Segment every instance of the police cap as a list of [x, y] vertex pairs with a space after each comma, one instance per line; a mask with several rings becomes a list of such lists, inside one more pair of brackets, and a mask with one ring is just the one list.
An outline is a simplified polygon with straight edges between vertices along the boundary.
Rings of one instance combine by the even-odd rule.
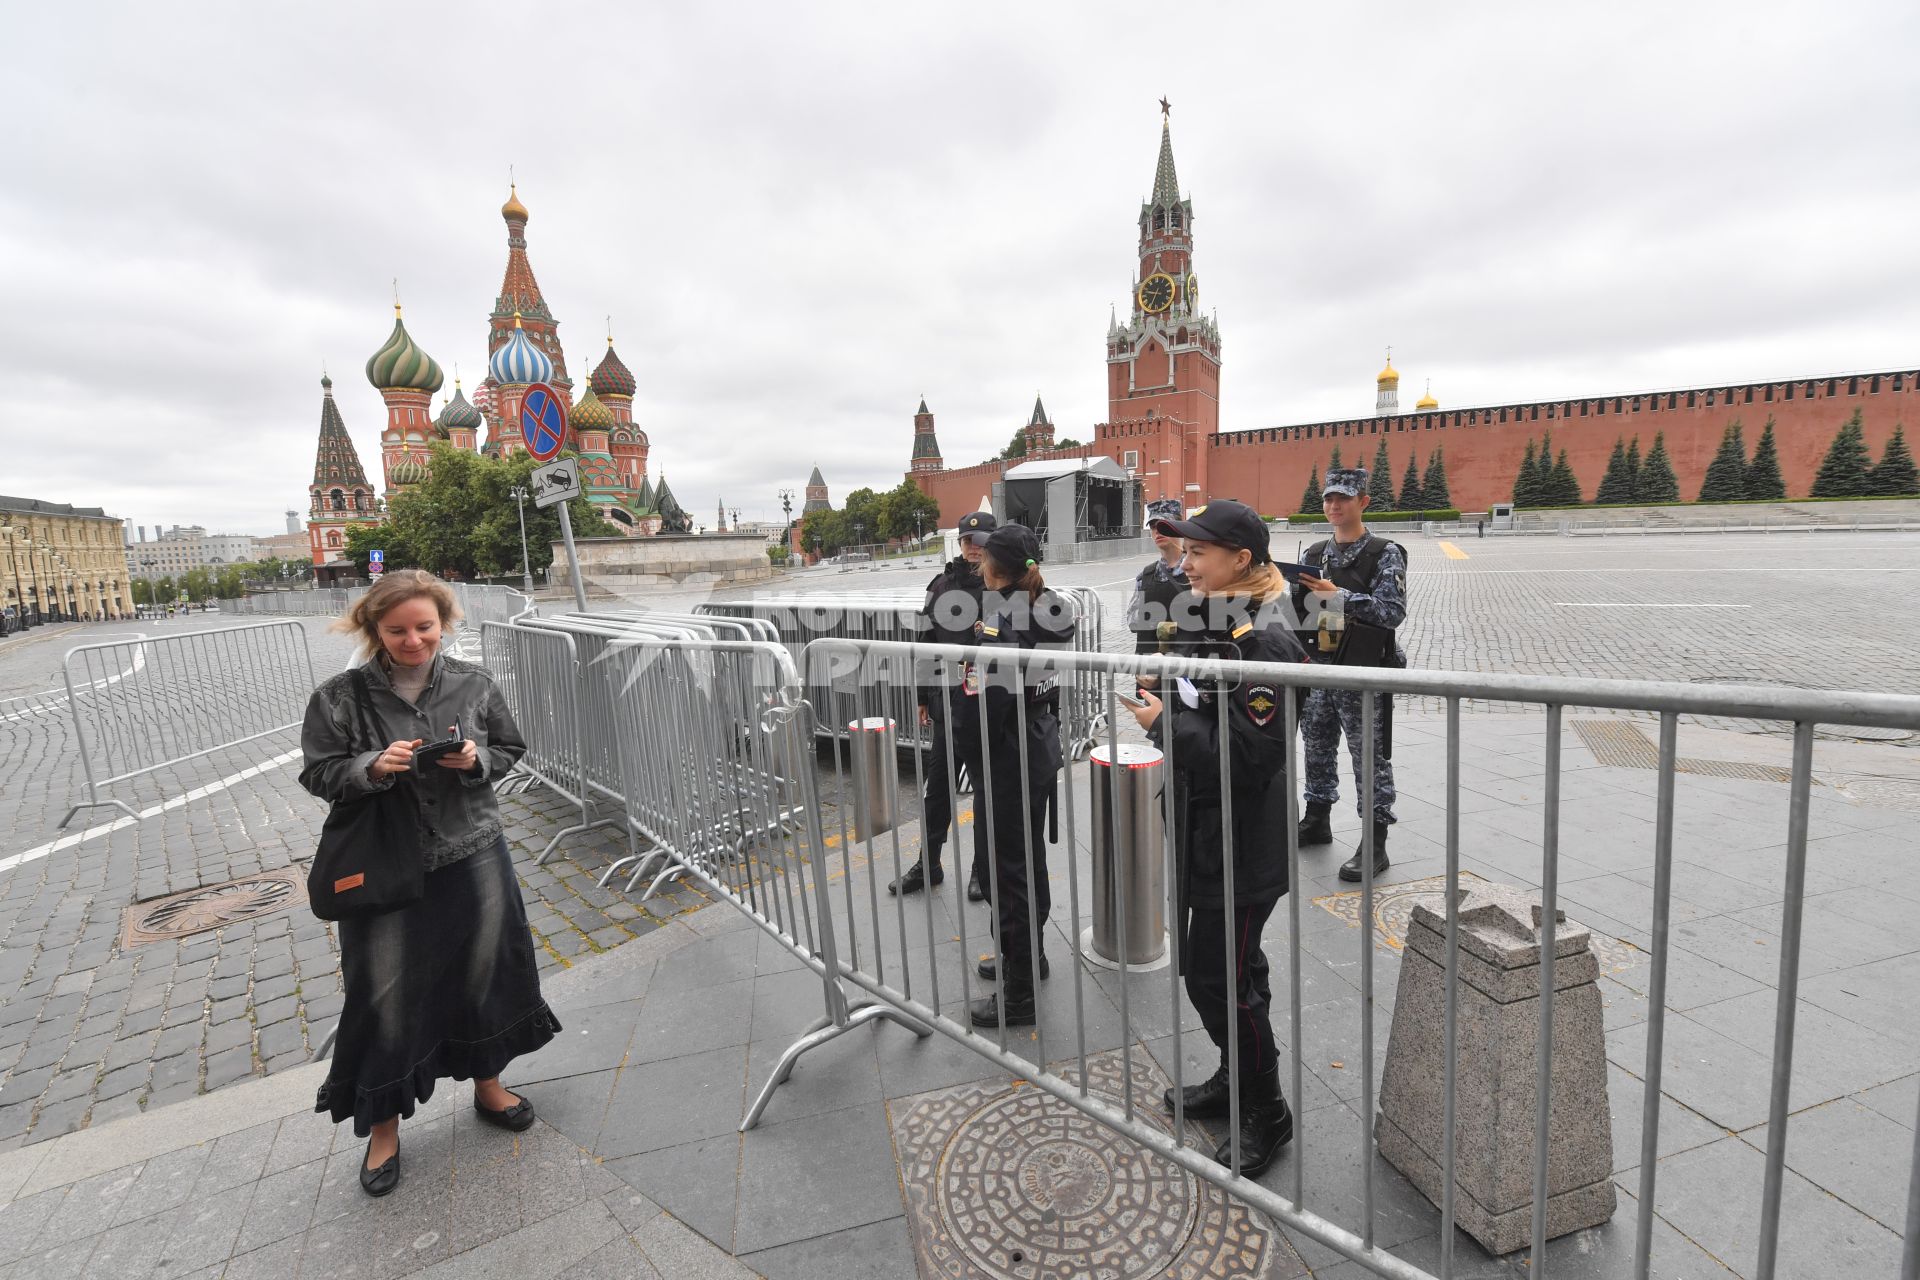
[[994, 531], [997, 526], [996, 518], [991, 511], [975, 511], [964, 515], [957, 524], [957, 532], [963, 538], [979, 543], [984, 542], [987, 535]]

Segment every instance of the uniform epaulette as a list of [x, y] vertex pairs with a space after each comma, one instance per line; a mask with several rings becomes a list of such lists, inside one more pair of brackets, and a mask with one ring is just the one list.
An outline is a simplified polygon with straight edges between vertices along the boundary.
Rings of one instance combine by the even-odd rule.
[[1253, 630], [1253, 625], [1251, 621], [1243, 623], [1231, 631], [1231, 637], [1236, 640]]

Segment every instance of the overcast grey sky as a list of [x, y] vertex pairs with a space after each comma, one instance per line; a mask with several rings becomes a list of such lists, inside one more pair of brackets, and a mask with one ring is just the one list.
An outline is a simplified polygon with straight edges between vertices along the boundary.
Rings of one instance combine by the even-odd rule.
[[375, 480], [382, 405], [361, 370], [388, 333], [395, 276], [415, 340], [473, 387], [507, 250], [499, 208], [512, 164], [530, 212], [530, 256], [575, 368], [603, 350], [604, 316], [641, 385], [634, 407], [680, 500], [709, 522], [717, 498], [764, 518], [817, 461], [835, 493], [899, 483], [924, 393], [950, 466], [997, 452], [1042, 392], [1061, 434], [1083, 437], [1105, 416], [1103, 342], [1110, 306], [1127, 303], [1138, 205], [1151, 183], [1162, 93], [1170, 98], [1179, 177], [1195, 205], [1196, 269], [1224, 332], [1224, 430], [1366, 413], [1388, 342], [1409, 404], [1427, 381], [1445, 406], [1915, 364], [1920, 348], [1920, 170], [1913, 162], [1920, 5], [1883, 2], [1211, 6], [1108, 3], [991, 5], [65, 4], [14, 11], [0, 66], [0, 267], [10, 291], [0, 352], [0, 491], [98, 506], [136, 521], [268, 534], [307, 499], [325, 361], [354, 441]]

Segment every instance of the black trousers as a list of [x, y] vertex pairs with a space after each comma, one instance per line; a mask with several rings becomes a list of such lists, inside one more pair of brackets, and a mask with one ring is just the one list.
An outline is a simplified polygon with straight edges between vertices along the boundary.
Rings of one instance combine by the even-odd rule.
[[[948, 722], [942, 708], [935, 704], [929, 707], [932, 722], [929, 731], [933, 743], [924, 762], [925, 782], [922, 812], [923, 858], [929, 874], [942, 866], [942, 851], [954, 819], [954, 796], [949, 783]], [[965, 761], [978, 754], [977, 746], [971, 746], [972, 726], [955, 719], [952, 728], [954, 755], [953, 775], [956, 780], [965, 775]]]
[[1229, 1019], [1238, 1018], [1237, 1047], [1240, 1078], [1243, 1083], [1276, 1070], [1279, 1059], [1271, 1020], [1269, 966], [1261, 946], [1261, 934], [1276, 904], [1275, 900], [1257, 904], [1237, 904], [1231, 909], [1232, 965], [1227, 962], [1228, 912], [1220, 906], [1187, 907], [1184, 915], [1181, 960], [1187, 995], [1226, 1063]]
[[[973, 871], [994, 911], [996, 932], [1005, 961], [1005, 973], [1010, 983], [1031, 985], [1034, 966], [1030, 930], [1044, 929], [1052, 908], [1045, 825], [1046, 805], [1051, 792], [1034, 794], [1032, 811], [1023, 808], [1017, 768], [999, 789], [985, 788], [976, 783]], [[1027, 840], [1031, 841], [1034, 883], [1030, 886], [1027, 875]], [[988, 814], [988, 793], [993, 797], [991, 829]], [[993, 831], [993, 850], [989, 853], [988, 829]]]

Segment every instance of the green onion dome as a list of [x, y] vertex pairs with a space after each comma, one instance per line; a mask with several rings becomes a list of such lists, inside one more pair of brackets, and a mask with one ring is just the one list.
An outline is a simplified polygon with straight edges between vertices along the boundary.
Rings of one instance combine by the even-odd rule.
[[389, 339], [366, 363], [366, 374], [370, 383], [377, 389], [411, 389], [433, 393], [443, 385], [444, 377], [440, 366], [414, 342], [404, 327], [399, 304], [395, 304], [395, 324]]
[[616, 423], [613, 414], [589, 386], [584, 397], [570, 410], [569, 421], [575, 432], [610, 432]]
[[463, 428], [478, 430], [484, 427], [485, 419], [481, 412], [465, 398], [457, 379], [455, 396], [443, 408], [435, 424], [442, 433]]
[[391, 483], [396, 486], [413, 485], [423, 483], [430, 477], [427, 465], [417, 458], [409, 456], [404, 458], [392, 467], [390, 473]]

